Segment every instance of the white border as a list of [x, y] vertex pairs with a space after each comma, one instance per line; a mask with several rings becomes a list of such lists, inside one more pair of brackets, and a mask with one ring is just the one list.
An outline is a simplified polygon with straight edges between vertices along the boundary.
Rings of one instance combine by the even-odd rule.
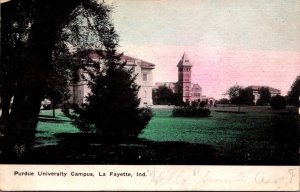
[[[299, 176], [300, 166], [211, 166], [157, 165], [134, 165], [130, 166], [118, 165], [0, 165], [0, 190], [7, 191], [42, 191], [65, 190], [72, 191], [76, 190], [87, 191], [103, 190], [142, 191], [171, 190], [192, 191], [209, 190], [218, 191], [222, 190], [229, 191], [240, 191], [244, 190], [251, 191], [297, 191], [300, 189], [299, 184]], [[95, 176], [71, 176], [71, 172], [78, 173], [93, 173]], [[14, 172], [33, 172], [35, 176], [20, 176]], [[48, 176], [38, 176], [39, 171], [48, 174]], [[148, 176], [136, 176], [137, 172], [146, 174]], [[99, 171], [102, 175], [106, 174], [106, 176], [99, 176]], [[62, 173], [67, 173], [65, 178]], [[111, 172], [116, 173], [111, 175]], [[118, 173], [122, 175], [117, 176]]]

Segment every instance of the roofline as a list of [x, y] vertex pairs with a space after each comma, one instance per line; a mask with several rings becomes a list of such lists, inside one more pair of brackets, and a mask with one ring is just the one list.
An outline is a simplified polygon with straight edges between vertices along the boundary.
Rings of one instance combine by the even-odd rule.
[[[140, 60], [142, 62], [149, 64], [149, 65], [154, 67], [155, 65], [155, 64], [142, 60], [138, 58], [132, 57], [133, 56], [123, 54], [121, 57], [121, 60], [123, 56], [126, 56], [131, 58], [135, 60]], [[127, 61], [127, 60], [126, 59], [126, 61]]]
[[262, 87], [271, 89], [281, 92], [281, 90], [268, 86], [262, 86], [256, 85], [252, 85], [250, 86], [245, 87], [248, 88], [254, 88], [252, 87], [264, 88]]

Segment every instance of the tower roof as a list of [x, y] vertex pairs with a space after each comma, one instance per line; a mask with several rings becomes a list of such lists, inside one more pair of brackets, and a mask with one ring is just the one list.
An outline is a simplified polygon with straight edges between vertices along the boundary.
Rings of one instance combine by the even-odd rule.
[[184, 67], [184, 66], [188, 67], [192, 67], [192, 65], [188, 58], [186, 53], [184, 53], [181, 59], [177, 65], [177, 67]]

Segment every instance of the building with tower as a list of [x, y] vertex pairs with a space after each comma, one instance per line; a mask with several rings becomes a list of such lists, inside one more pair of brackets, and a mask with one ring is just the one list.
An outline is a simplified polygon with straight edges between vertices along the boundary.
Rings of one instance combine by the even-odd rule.
[[192, 66], [193, 66], [186, 53], [184, 53], [177, 65], [178, 69], [178, 82], [159, 82], [155, 83], [155, 88], [153, 89], [158, 89], [158, 87], [162, 86], [166, 86], [171, 89], [174, 93], [179, 93], [182, 97], [182, 101], [187, 102], [198, 101], [196, 102], [205, 101], [202, 99], [207, 97], [203, 97], [202, 92], [202, 88], [196, 83], [192, 83], [192, 78], [191, 80], [192, 72]]

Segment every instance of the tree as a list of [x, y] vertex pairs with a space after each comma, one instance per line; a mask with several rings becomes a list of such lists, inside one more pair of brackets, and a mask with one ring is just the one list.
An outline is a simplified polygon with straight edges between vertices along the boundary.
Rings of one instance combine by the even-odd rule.
[[[56, 45], [62, 43], [61, 36], [66, 35], [70, 41], [77, 42], [77, 44], [70, 43], [69, 47], [74, 48], [74, 52], [83, 47], [93, 46], [97, 45], [85, 36], [90, 31], [95, 31], [96, 36], [95, 40], [101, 45], [106, 35], [109, 22], [108, 16], [109, 8], [102, 3], [98, 4], [96, 1], [90, 0], [12, 0], [5, 3], [1, 4], [1, 68], [0, 80], [1, 84], [1, 107], [4, 112], [1, 118], [1, 123], [4, 128], [1, 132], [5, 134], [5, 148], [1, 150], [3, 154], [15, 157], [21, 156], [31, 153], [34, 141], [34, 137], [41, 105], [41, 101], [45, 98], [47, 84], [51, 75], [56, 73], [51, 73], [53, 66], [53, 52], [56, 48]], [[86, 18], [86, 30], [82, 30], [78, 23], [73, 21], [77, 18], [80, 12], [82, 18]], [[11, 112], [9, 113], [9, 103], [12, 97], [14, 98], [11, 108]], [[87, 11], [79, 12], [80, 8]], [[89, 18], [94, 20], [90, 22]]]
[[286, 102], [285, 97], [278, 95], [274, 96], [273, 96], [270, 101], [271, 108], [275, 110], [277, 110], [284, 109], [286, 106]]
[[174, 98], [173, 91], [165, 85], [161, 86], [159, 86], [157, 90], [154, 90], [154, 95], [153, 95], [155, 99], [155, 103], [158, 104], [173, 104], [174, 100], [173, 102]]
[[270, 103], [271, 95], [271, 94], [268, 87], [264, 87], [260, 88], [258, 92], [260, 96], [259, 97], [259, 98], [256, 103], [258, 105], [265, 105], [269, 103]]
[[72, 74], [70, 69], [72, 69], [74, 64], [70, 62], [72, 57], [62, 38], [60, 38], [52, 55], [52, 61], [51, 68], [49, 68], [49, 76], [47, 80], [47, 82], [45, 86], [45, 98], [49, 98], [51, 102], [53, 113], [53, 117], [55, 117], [55, 109], [57, 104], [61, 104], [69, 98], [69, 83], [72, 78]]
[[248, 88], [250, 87], [246, 88], [245, 88], [241, 90], [240, 91], [239, 95], [241, 98], [242, 105], [253, 105], [254, 103], [254, 97], [252, 88]]
[[290, 91], [288, 93], [288, 103], [292, 105], [300, 106], [299, 98], [300, 96], [300, 74], [295, 80], [291, 87]]
[[229, 96], [230, 103], [238, 105], [238, 112], [240, 112], [241, 98], [242, 97], [239, 97], [240, 90], [242, 90], [242, 87], [238, 85], [235, 85], [231, 87], [227, 90], [226, 94]]
[[234, 104], [238, 105], [238, 112], [240, 112], [240, 109], [241, 105], [246, 105], [244, 104], [251, 105], [255, 102], [253, 102], [254, 98], [253, 91], [251, 88], [247, 88], [243, 89], [242, 87], [238, 85], [233, 85], [235, 86], [230, 87], [227, 92], [227, 95], [229, 95], [230, 101], [233, 105]]
[[177, 106], [182, 106], [186, 103], [183, 102], [182, 95], [182, 89], [181, 91], [180, 86], [177, 82], [175, 85], [175, 90], [178, 90], [173, 93], [173, 97], [172, 101], [173, 99], [173, 104]]
[[110, 31], [104, 42], [105, 49], [104, 52], [98, 51], [99, 55], [103, 55], [99, 62], [95, 62], [92, 68], [87, 72], [89, 77], [88, 85], [92, 92], [87, 96], [87, 101], [88, 102], [74, 108], [74, 113], [68, 115], [74, 120], [74, 124], [84, 133], [96, 133], [102, 140], [114, 142], [125, 139], [134, 139], [139, 135], [148, 123], [152, 116], [151, 108], [139, 108], [140, 100], [138, 97], [139, 86], [135, 82], [136, 76], [133, 75], [133, 69], [128, 69], [125, 67], [126, 63], [121, 62], [121, 54], [116, 54], [117, 36], [112, 25]]
[[[0, 91], [1, 105], [0, 105], [2, 112], [0, 120], [0, 124], [6, 124], [9, 118], [9, 112], [11, 104], [12, 99], [17, 90], [17, 86], [25, 67], [25, 59], [26, 50], [28, 46], [26, 42], [28, 38], [29, 34], [29, 26], [33, 21], [33, 3], [29, 1], [25, 2], [20, 2], [20, 5], [18, 7], [17, 1], [12, 1], [8, 3], [1, 4], [1, 54], [0, 77]], [[32, 9], [32, 12], [28, 11]]]

